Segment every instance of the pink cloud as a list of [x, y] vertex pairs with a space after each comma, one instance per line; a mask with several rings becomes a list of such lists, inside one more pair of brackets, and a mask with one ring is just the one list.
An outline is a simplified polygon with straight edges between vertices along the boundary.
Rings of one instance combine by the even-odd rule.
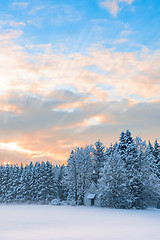
[[135, 1], [133, 0], [103, 0], [102, 2], [101, 0], [100, 6], [106, 9], [115, 17], [117, 17], [118, 12], [121, 10], [119, 5], [121, 2], [124, 3], [131, 4]]

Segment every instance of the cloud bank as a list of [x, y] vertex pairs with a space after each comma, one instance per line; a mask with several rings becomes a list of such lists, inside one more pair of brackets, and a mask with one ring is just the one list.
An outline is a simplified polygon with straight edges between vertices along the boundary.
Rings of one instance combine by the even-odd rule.
[[[147, 139], [149, 135], [152, 141], [159, 136], [160, 130], [159, 120], [160, 118], [160, 56], [158, 52], [143, 47], [140, 51], [127, 52], [100, 46], [89, 48], [86, 54], [74, 52], [66, 54], [62, 51], [56, 51], [51, 44], [37, 44], [22, 43], [23, 35], [23, 31], [18, 29], [1, 29], [0, 38], [0, 134], [1, 162], [22, 162], [42, 160], [49, 160], [58, 164], [66, 161], [72, 148], [93, 143], [100, 137], [106, 146], [117, 140], [121, 131], [127, 129], [133, 130], [134, 134]], [[127, 3], [131, 5], [132, 1], [125, 1]], [[26, 26], [19, 21], [17, 24]]]

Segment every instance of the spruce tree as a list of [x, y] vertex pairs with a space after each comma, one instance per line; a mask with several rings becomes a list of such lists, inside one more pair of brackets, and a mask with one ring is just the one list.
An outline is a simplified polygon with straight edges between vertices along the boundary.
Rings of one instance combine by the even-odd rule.
[[156, 161], [157, 167], [158, 165], [158, 174], [157, 172], [159, 179], [160, 177], [160, 146], [157, 140], [157, 138], [154, 143], [154, 149], [153, 153]]
[[101, 201], [102, 206], [105, 206], [115, 208], [130, 208], [130, 202], [128, 202], [128, 194], [126, 184], [127, 178], [126, 180], [126, 175], [125, 166], [123, 160], [121, 159], [117, 150], [113, 151], [108, 159], [105, 163], [102, 173], [102, 177], [100, 178], [98, 186], [99, 186], [99, 189]]
[[93, 170], [92, 159], [92, 154], [93, 150], [92, 146], [89, 146], [89, 145], [84, 148], [79, 149], [77, 150], [75, 155], [78, 163], [79, 168], [78, 177], [78, 204], [83, 205], [84, 203], [84, 197], [86, 189], [88, 188], [91, 183], [92, 179]]
[[146, 201], [148, 206], [156, 206], [158, 200], [160, 196], [160, 180], [158, 176], [158, 168], [154, 154], [153, 149], [149, 141], [145, 154], [145, 161], [143, 170], [145, 186], [145, 195]]
[[78, 170], [76, 161], [75, 156], [75, 151], [72, 150], [72, 151], [68, 160], [68, 163], [66, 169], [66, 181], [68, 190], [68, 194], [67, 198], [69, 202], [73, 202], [73, 203], [77, 204], [78, 197], [77, 192], [77, 187], [78, 189], [77, 183], [78, 181], [77, 177], [78, 179]]
[[63, 166], [60, 166], [59, 173], [57, 179], [57, 185], [58, 193], [58, 197], [61, 201], [65, 201], [67, 198], [67, 188], [65, 180], [66, 174], [66, 172], [65, 165], [61, 165]]
[[16, 165], [18, 164], [14, 165], [13, 169], [12, 178], [12, 201], [15, 202], [19, 202], [19, 195], [20, 187], [19, 189], [20, 185], [20, 170], [18, 165]]
[[128, 196], [127, 195], [128, 203], [130, 203], [130, 208], [145, 208], [144, 193], [144, 185], [142, 180], [142, 176], [141, 165], [142, 167], [141, 159], [138, 155], [138, 151], [134, 141], [129, 130], [128, 129], [125, 133], [123, 132], [121, 133], [119, 147], [118, 147], [121, 158], [124, 162], [127, 176], [127, 180], [126, 184]]
[[105, 158], [106, 160], [105, 153], [105, 147], [101, 141], [99, 139], [95, 144], [95, 148], [93, 149], [93, 153], [94, 169], [96, 177], [95, 182], [97, 183], [100, 178], [100, 173], [102, 169], [104, 166]]

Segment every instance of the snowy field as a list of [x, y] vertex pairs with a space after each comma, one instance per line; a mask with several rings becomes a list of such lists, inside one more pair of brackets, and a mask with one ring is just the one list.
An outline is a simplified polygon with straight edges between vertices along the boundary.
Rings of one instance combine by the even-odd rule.
[[0, 240], [160, 240], [160, 210], [118, 210], [100, 208], [88, 207], [55, 206], [38, 206], [28, 205], [24, 206], [10, 205], [0, 205]]

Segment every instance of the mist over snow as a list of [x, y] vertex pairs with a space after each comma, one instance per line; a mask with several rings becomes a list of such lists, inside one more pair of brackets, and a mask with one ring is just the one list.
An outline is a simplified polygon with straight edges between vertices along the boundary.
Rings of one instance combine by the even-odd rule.
[[133, 240], [159, 240], [160, 233], [160, 229], [159, 225], [160, 221], [160, 210], [118, 210], [90, 207], [53, 206], [15, 205], [0, 205], [0, 239], [4, 240], [56, 240], [122, 240], [126, 239]]

